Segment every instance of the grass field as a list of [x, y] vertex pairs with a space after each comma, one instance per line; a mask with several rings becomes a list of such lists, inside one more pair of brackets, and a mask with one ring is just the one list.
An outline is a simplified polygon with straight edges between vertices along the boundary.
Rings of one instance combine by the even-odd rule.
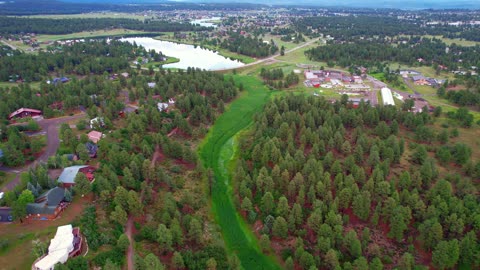
[[36, 37], [39, 42], [55, 41], [68, 39], [89, 38], [109, 36], [118, 36], [125, 35], [140, 34], [138, 35], [145, 34], [151, 34], [148, 32], [134, 30], [122, 29], [113, 29], [111, 30], [107, 30], [87, 31], [74, 33], [70, 34], [60, 35], [39, 35]]
[[200, 147], [199, 154], [204, 166], [212, 169], [215, 175], [215, 182], [212, 188], [212, 211], [218, 224], [220, 225], [227, 248], [230, 253], [236, 253], [241, 262], [244, 269], [280, 269], [274, 257], [270, 257], [261, 253], [255, 236], [249, 227], [239, 215], [234, 206], [231, 198], [232, 194], [231, 187], [229, 180], [228, 164], [233, 158], [235, 150], [234, 136], [251, 124], [253, 115], [261, 110], [269, 97], [269, 92], [262, 82], [254, 77], [248, 77], [236, 75], [233, 77], [237, 83], [243, 83], [245, 90], [239, 98], [229, 105], [226, 112], [218, 118]]
[[[443, 112], [456, 111], [459, 107], [459, 106], [445, 99], [438, 97], [436, 93], [437, 91], [436, 89], [430, 86], [428, 86], [414, 85], [415, 90], [424, 95], [424, 97], [431, 105], [436, 106], [441, 106], [443, 111]], [[474, 115], [475, 122], [476, 121], [480, 120], [480, 112], [473, 111], [469, 111]]]

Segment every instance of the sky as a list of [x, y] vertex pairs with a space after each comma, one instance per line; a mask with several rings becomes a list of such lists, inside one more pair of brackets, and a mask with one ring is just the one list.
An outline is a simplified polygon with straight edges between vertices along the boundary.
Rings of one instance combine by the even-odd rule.
[[[330, 0], [306, 0], [302, 1], [294, 0], [264, 0], [260, 2], [253, 0], [175, 0], [171, 0], [173, 2], [216, 3], [231, 3], [235, 2], [240, 3], [259, 3], [269, 5], [299, 4], [332, 7], [336, 6], [341, 7], [351, 7], [386, 8], [409, 9], [442, 9], [451, 8], [480, 9], [480, 0], [397, 0], [338, 0], [334, 1]], [[168, 0], [105, 0], [101, 3], [112, 3], [158, 3], [165, 2]], [[88, 3], [99, 2], [95, 0], [61, 0], [67, 2]]]

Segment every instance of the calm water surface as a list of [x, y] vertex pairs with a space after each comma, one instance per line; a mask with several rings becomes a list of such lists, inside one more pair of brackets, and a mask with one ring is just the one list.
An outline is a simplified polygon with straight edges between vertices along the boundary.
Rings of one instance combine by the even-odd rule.
[[199, 68], [207, 70], [216, 70], [236, 68], [244, 65], [245, 64], [237, 60], [232, 60], [221, 55], [216, 52], [207, 49], [203, 49], [198, 46], [196, 48], [192, 45], [182, 44], [166, 41], [157, 40], [149, 37], [136, 37], [134, 38], [123, 38], [122, 41], [126, 41], [131, 43], [135, 43], [144, 47], [148, 50], [153, 49], [158, 52], [162, 52], [162, 54], [180, 59], [180, 62], [164, 65], [162, 66], [165, 68], [173, 68], [186, 69], [189, 67]]

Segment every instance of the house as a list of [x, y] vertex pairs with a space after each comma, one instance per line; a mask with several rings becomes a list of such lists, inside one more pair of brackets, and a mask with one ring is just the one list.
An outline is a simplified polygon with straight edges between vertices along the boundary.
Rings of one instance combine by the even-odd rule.
[[89, 154], [90, 158], [95, 158], [97, 155], [98, 147], [99, 146], [95, 144], [90, 142], [87, 142], [85, 145], [86, 148]]
[[400, 75], [404, 76], [405, 75], [421, 75], [421, 73], [417, 71], [413, 70], [400, 70]]
[[27, 212], [28, 218], [35, 220], [52, 220], [56, 218], [69, 204], [65, 201], [65, 189], [61, 187], [56, 187], [49, 190], [43, 194], [38, 197], [35, 201], [35, 203], [31, 203], [27, 204]]
[[175, 104], [175, 101], [173, 99], [169, 99], [168, 102], [169, 103], [161, 103], [163, 102], [157, 103], [157, 107], [160, 112], [167, 111], [169, 107]]
[[96, 144], [97, 144], [100, 139], [103, 138], [103, 134], [102, 132], [94, 131], [90, 131], [88, 134], [88, 136], [89, 140]]
[[94, 179], [94, 174], [95, 168], [92, 167], [87, 165], [75, 165], [77, 166], [72, 166], [64, 168], [57, 181], [61, 186], [65, 188], [69, 188], [75, 185], [75, 179], [78, 174], [79, 173], [83, 173], [91, 183]]
[[353, 76], [354, 82], [356, 84], [362, 84], [363, 82], [363, 78], [362, 80], [361, 76]]
[[420, 75], [416, 76], [413, 76], [412, 78], [413, 82], [417, 85], [427, 85], [429, 84], [427, 80], [424, 76]]
[[0, 207], [0, 223], [5, 222], [12, 222], [13, 220], [13, 218], [11, 212], [11, 208], [7, 207]]
[[80, 255], [82, 248], [83, 241], [78, 227], [74, 228], [70, 225], [66, 225], [58, 227], [54, 238], [52, 239], [48, 248], [48, 254], [45, 255], [37, 259], [33, 264], [32, 269], [39, 270], [53, 270], [56, 264], [60, 263], [64, 263], [70, 258]]
[[57, 85], [59, 83], [65, 83], [69, 81], [70, 79], [66, 77], [58, 78], [59, 77], [55, 78], [51, 81], [49, 80], [48, 79], [47, 84], [51, 84], [54, 83], [52, 84]]
[[14, 118], [37, 117], [42, 115], [42, 111], [34, 109], [26, 108], [21, 108], [10, 114], [8, 118], [10, 120]]
[[160, 112], [166, 111], [168, 109], [169, 105], [168, 103], [164, 103], [160, 102], [161, 103], [157, 103], [157, 107]]
[[125, 78], [129, 78], [129, 73], [125, 72], [123, 73], [120, 74], [120, 75]]
[[104, 118], [102, 117], [97, 117], [90, 120], [90, 129], [94, 129], [96, 127], [103, 127], [105, 125], [104, 120]]
[[147, 84], [149, 88], [154, 88], [156, 85], [156, 83], [154, 82], [151, 82], [147, 83]]

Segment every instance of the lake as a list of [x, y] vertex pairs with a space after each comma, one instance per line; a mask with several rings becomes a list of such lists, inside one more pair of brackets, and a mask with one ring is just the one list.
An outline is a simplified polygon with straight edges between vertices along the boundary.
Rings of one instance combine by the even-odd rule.
[[196, 48], [192, 45], [182, 44], [166, 41], [157, 40], [149, 37], [136, 37], [134, 38], [123, 38], [120, 40], [132, 43], [134, 42], [144, 47], [148, 50], [153, 49], [158, 52], [162, 52], [162, 54], [180, 59], [180, 62], [163, 65], [164, 68], [171, 68], [186, 69], [190, 67], [198, 68], [208, 70], [218, 70], [236, 68], [246, 65], [238, 60], [232, 60], [221, 55], [211, 50], [203, 49], [198, 46]]
[[201, 26], [208, 27], [212, 27], [216, 28], [217, 26], [216, 24], [211, 22], [212, 21], [217, 21], [221, 19], [220, 17], [214, 17], [210, 18], [196, 20], [192, 20], [191, 23], [192, 24], [197, 24]]

